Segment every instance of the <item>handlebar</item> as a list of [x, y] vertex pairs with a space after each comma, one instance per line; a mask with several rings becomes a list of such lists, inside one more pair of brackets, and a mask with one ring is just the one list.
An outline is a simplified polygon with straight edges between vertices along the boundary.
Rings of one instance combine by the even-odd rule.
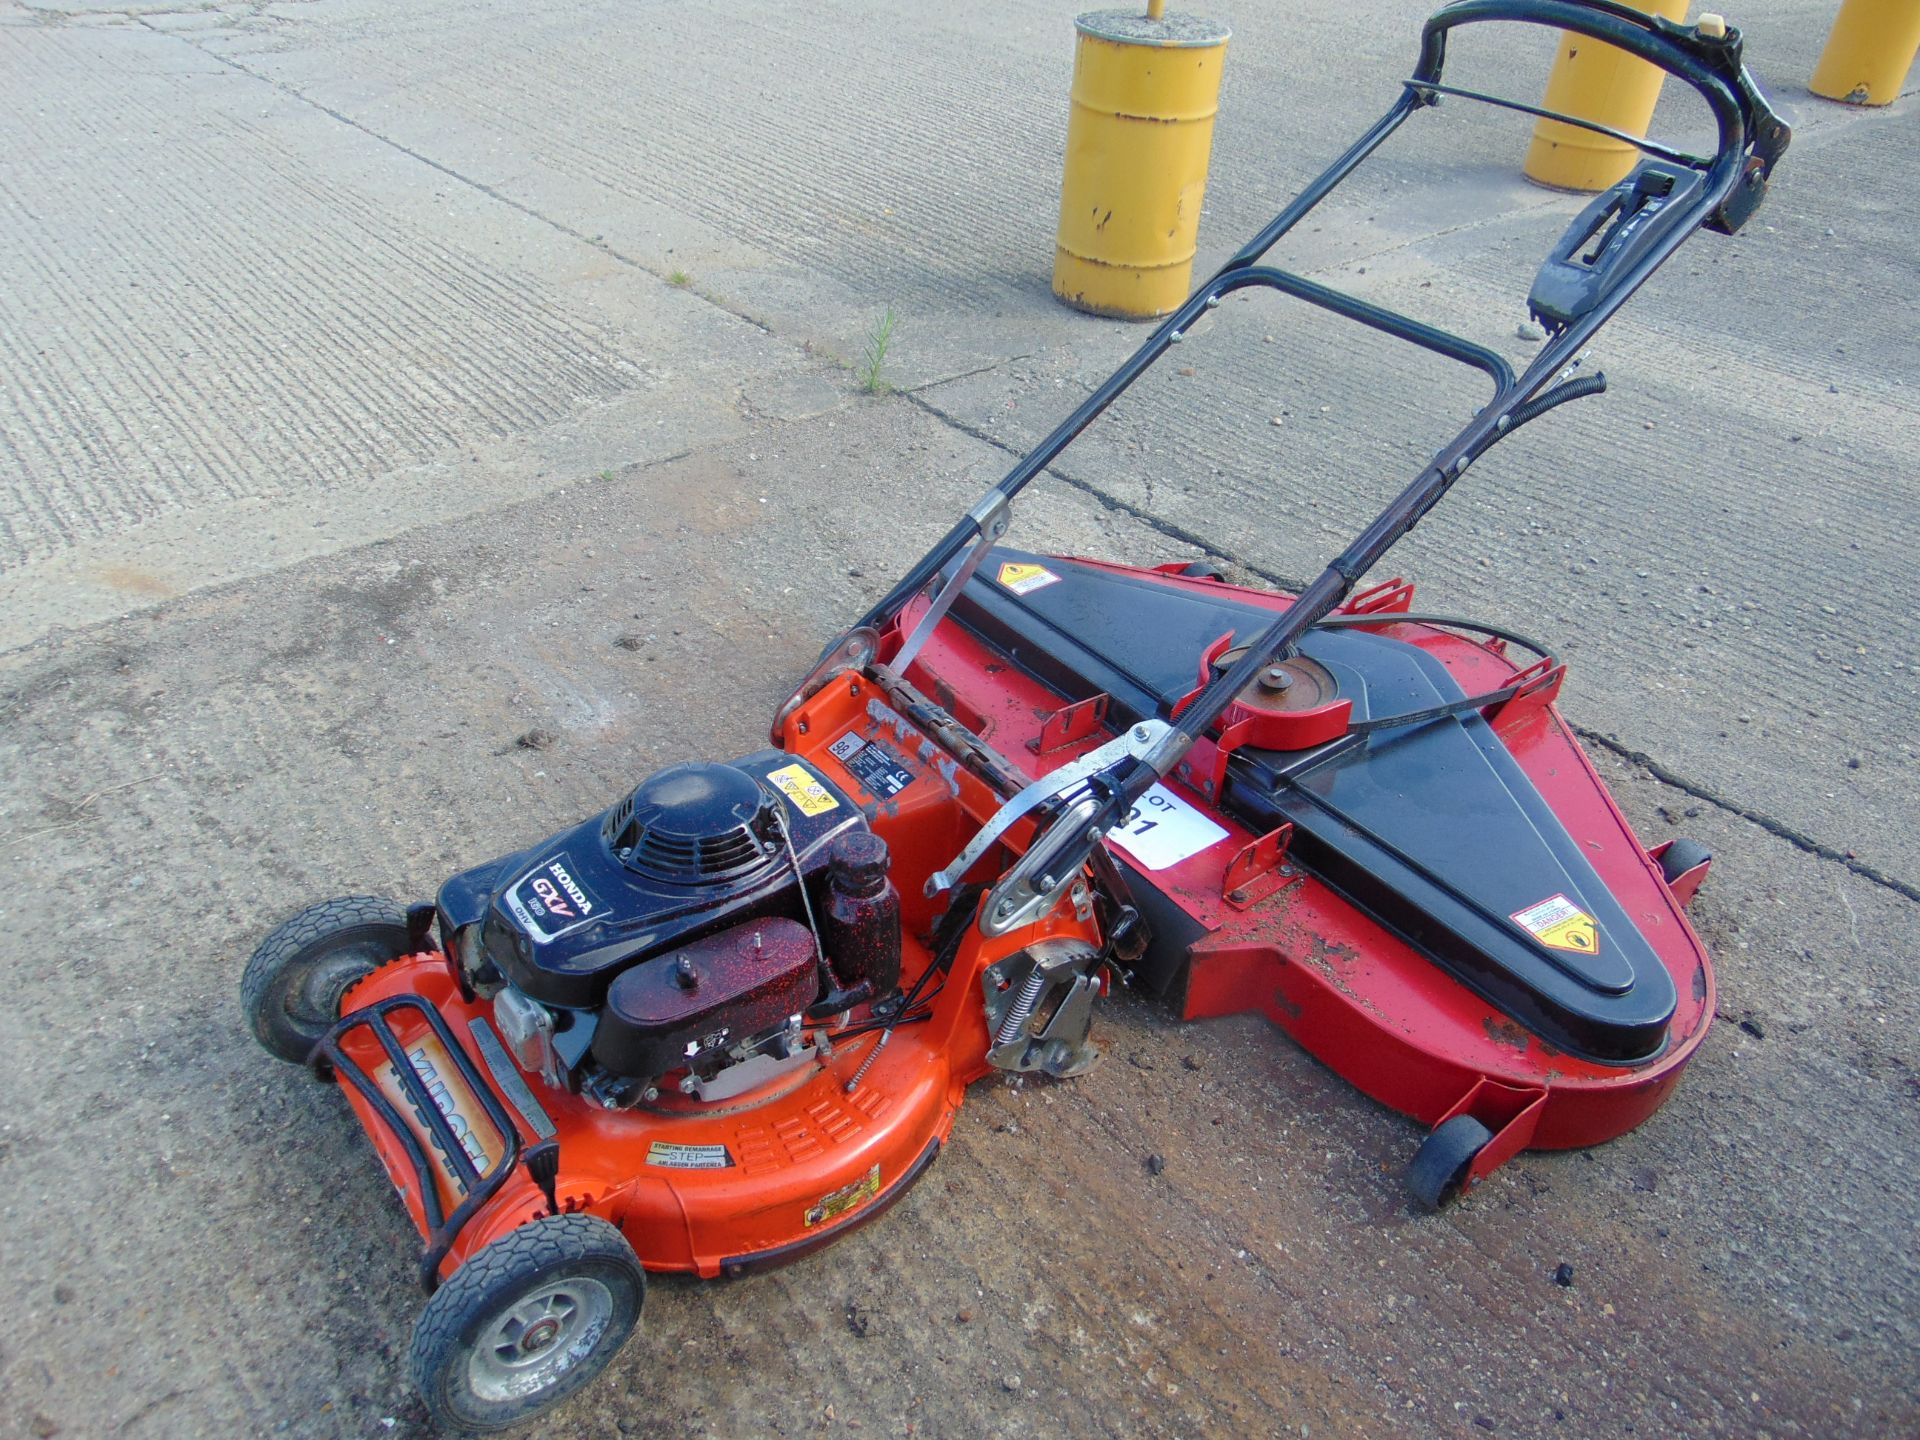
[[[1716, 230], [1733, 234], [1762, 200], [1773, 164], [1785, 149], [1792, 133], [1742, 59], [1742, 36], [1736, 27], [1681, 24], [1613, 0], [1456, 0], [1433, 14], [1423, 27], [1421, 53], [1410, 87], [1440, 83], [1450, 32], [1461, 25], [1498, 21], [1539, 25], [1579, 34], [1611, 45], [1649, 63], [1689, 85], [1708, 103], [1718, 127], [1718, 145], [1709, 169], [1712, 210], [1704, 223]], [[1583, 125], [1577, 117], [1559, 117]]]

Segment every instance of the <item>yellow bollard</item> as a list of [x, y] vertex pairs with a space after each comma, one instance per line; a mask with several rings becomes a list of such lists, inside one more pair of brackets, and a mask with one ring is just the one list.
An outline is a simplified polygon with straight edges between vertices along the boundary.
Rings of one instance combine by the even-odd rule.
[[[1565, 31], [1547, 87], [1542, 107], [1573, 115], [1629, 133], [1645, 135], [1665, 76], [1657, 67], [1602, 42]], [[1524, 167], [1526, 177], [1548, 187], [1579, 191], [1600, 191], [1627, 176], [1640, 153], [1624, 142], [1557, 121], [1538, 120]], [[1676, 21], [1684, 18], [1688, 0], [1627, 0], [1634, 8]]]
[[1896, 99], [1916, 55], [1920, 50], [1920, 0], [1844, 0], [1808, 87], [1814, 94], [1855, 104], [1882, 106]]
[[1147, 320], [1171, 312], [1188, 296], [1227, 39], [1228, 27], [1196, 16], [1160, 14], [1164, 0], [1154, 0], [1147, 13], [1107, 11], [1080, 14], [1053, 282], [1054, 295], [1075, 308], [1099, 315]]

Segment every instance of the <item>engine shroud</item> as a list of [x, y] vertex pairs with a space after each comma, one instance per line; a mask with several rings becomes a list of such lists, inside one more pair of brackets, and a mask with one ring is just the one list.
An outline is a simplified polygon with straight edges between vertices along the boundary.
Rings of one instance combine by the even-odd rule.
[[472, 949], [467, 927], [477, 926], [480, 949], [505, 980], [544, 1005], [576, 1010], [598, 1010], [615, 978], [630, 967], [731, 926], [754, 920], [808, 918], [783, 827], [807, 883], [820, 896], [836, 837], [869, 828], [856, 804], [818, 770], [786, 753], [768, 749], [726, 764], [707, 762], [673, 766], [650, 777], [618, 804], [529, 848], [455, 876], [442, 887], [438, 899], [442, 935], [463, 955]]

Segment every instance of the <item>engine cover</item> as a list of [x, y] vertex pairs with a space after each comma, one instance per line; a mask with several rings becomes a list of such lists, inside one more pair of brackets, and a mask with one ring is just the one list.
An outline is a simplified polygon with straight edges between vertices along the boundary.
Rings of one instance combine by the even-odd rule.
[[836, 837], [868, 827], [853, 801], [811, 766], [785, 753], [769, 749], [727, 764], [704, 762], [670, 767], [644, 781], [617, 805], [532, 847], [449, 879], [438, 896], [442, 935], [466, 957], [476, 932], [480, 957], [527, 996], [548, 1006], [589, 1011], [601, 1006], [615, 977], [635, 964], [734, 925], [782, 918], [804, 923], [806, 912], [787, 837], [808, 884], [825, 897], [824, 877]]
[[594, 1058], [614, 1074], [653, 1078], [685, 1065], [695, 1051], [716, 1049], [778, 1027], [807, 1007], [820, 988], [813, 939], [806, 926], [787, 918], [743, 922], [688, 944], [656, 963], [631, 967], [613, 981], [591, 1045]]

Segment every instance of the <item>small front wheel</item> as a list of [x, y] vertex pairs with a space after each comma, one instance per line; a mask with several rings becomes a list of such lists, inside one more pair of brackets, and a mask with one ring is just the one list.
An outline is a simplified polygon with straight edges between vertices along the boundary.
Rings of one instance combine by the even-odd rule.
[[645, 1275], [635, 1254], [615, 1226], [589, 1215], [564, 1215], [541, 1218], [512, 1231], [472, 1256], [431, 1298], [415, 1327], [410, 1356], [411, 1376], [436, 1425], [451, 1431], [495, 1431], [516, 1426], [578, 1391], [604, 1369], [635, 1327], [644, 1298]]
[[1408, 1169], [1407, 1181], [1416, 1201], [1428, 1210], [1439, 1210], [1457, 1197], [1465, 1183], [1473, 1161], [1492, 1138], [1491, 1132], [1479, 1121], [1468, 1115], [1457, 1115], [1439, 1126], [1422, 1143]]
[[305, 1063], [316, 1045], [337, 1020], [346, 990], [384, 963], [407, 953], [410, 945], [406, 914], [396, 902], [357, 895], [331, 900], [308, 907], [273, 930], [250, 957], [241, 982], [241, 1002], [252, 1030], [263, 1047], [282, 1060]]

